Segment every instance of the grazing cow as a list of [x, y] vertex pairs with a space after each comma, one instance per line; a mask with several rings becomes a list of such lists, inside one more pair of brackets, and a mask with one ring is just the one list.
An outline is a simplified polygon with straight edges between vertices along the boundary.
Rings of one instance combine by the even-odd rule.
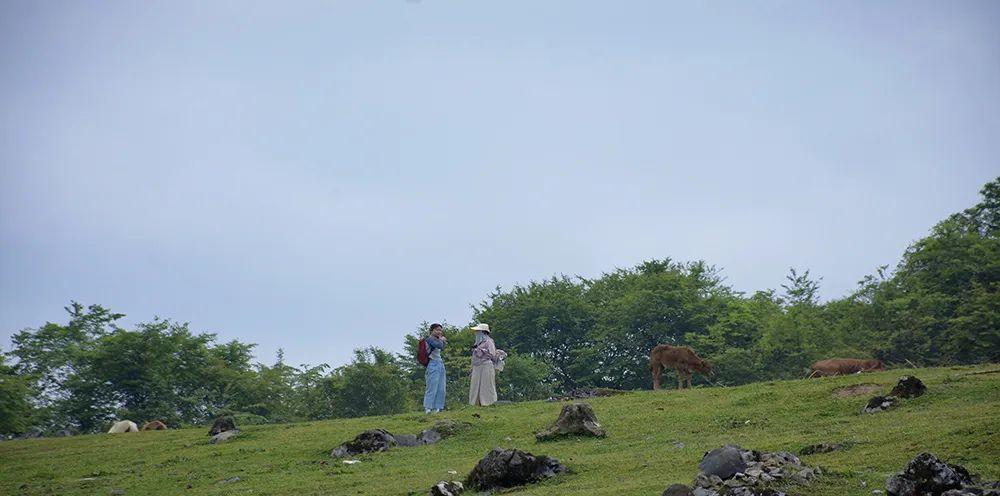
[[168, 430], [167, 426], [162, 422], [158, 420], [147, 422], [142, 428], [143, 431], [152, 430]]
[[885, 370], [884, 364], [879, 360], [845, 359], [829, 359], [817, 361], [810, 366], [810, 377], [814, 376], [818, 377], [844, 375], [865, 372]]
[[697, 372], [706, 375], [714, 375], [714, 371], [709, 363], [701, 358], [689, 347], [680, 347], [662, 344], [655, 346], [650, 355], [650, 366], [653, 378], [653, 389], [659, 391], [662, 368], [672, 368], [676, 370], [678, 375], [678, 389], [683, 389], [683, 383], [686, 378], [688, 388], [691, 388], [691, 380], [692, 372]]
[[131, 432], [139, 432], [139, 428], [134, 422], [127, 420], [123, 420], [121, 421], [115, 422], [108, 432], [110, 434], [124, 433]]

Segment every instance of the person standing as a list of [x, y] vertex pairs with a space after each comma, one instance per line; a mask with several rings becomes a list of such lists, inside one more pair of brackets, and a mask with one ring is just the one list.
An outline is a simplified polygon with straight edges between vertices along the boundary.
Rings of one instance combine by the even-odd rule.
[[423, 405], [426, 413], [437, 413], [444, 409], [446, 394], [446, 371], [441, 354], [448, 340], [443, 336], [443, 329], [441, 324], [435, 323], [430, 326], [430, 334], [425, 340], [428, 351], [429, 360], [425, 372], [425, 391]]
[[476, 333], [475, 340], [472, 350], [472, 372], [470, 384], [469, 405], [489, 406], [497, 401], [497, 395], [495, 383], [495, 361], [499, 355], [497, 350], [488, 324], [481, 323], [470, 329]]

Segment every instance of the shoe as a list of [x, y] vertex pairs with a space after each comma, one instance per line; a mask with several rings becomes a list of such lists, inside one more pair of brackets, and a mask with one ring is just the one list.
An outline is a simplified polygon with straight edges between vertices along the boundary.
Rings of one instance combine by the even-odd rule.
[[425, 414], [430, 414], [432, 411], [430, 409], [426, 409], [425, 412]]

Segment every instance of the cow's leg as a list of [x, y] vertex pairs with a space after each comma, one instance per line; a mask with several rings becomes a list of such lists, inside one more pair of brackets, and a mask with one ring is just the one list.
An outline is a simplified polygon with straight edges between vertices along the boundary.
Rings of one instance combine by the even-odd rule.
[[651, 367], [653, 382], [653, 390], [659, 390], [660, 388], [661, 375], [662, 365], [657, 361], [651, 362]]
[[692, 388], [691, 380], [692, 378], [692, 374], [689, 370], [686, 374], [687, 387], [690, 389], [691, 388]]
[[680, 369], [676, 369], [677, 374], [678, 378], [678, 390], [682, 390], [683, 388], [683, 373]]

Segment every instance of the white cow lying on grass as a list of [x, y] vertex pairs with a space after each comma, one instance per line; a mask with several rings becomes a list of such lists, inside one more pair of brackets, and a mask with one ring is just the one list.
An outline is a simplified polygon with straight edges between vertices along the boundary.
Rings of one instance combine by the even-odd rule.
[[108, 432], [110, 434], [120, 433], [135, 432], [139, 432], [137, 424], [131, 421], [127, 420], [123, 420], [121, 421], [115, 422], [111, 428]]

